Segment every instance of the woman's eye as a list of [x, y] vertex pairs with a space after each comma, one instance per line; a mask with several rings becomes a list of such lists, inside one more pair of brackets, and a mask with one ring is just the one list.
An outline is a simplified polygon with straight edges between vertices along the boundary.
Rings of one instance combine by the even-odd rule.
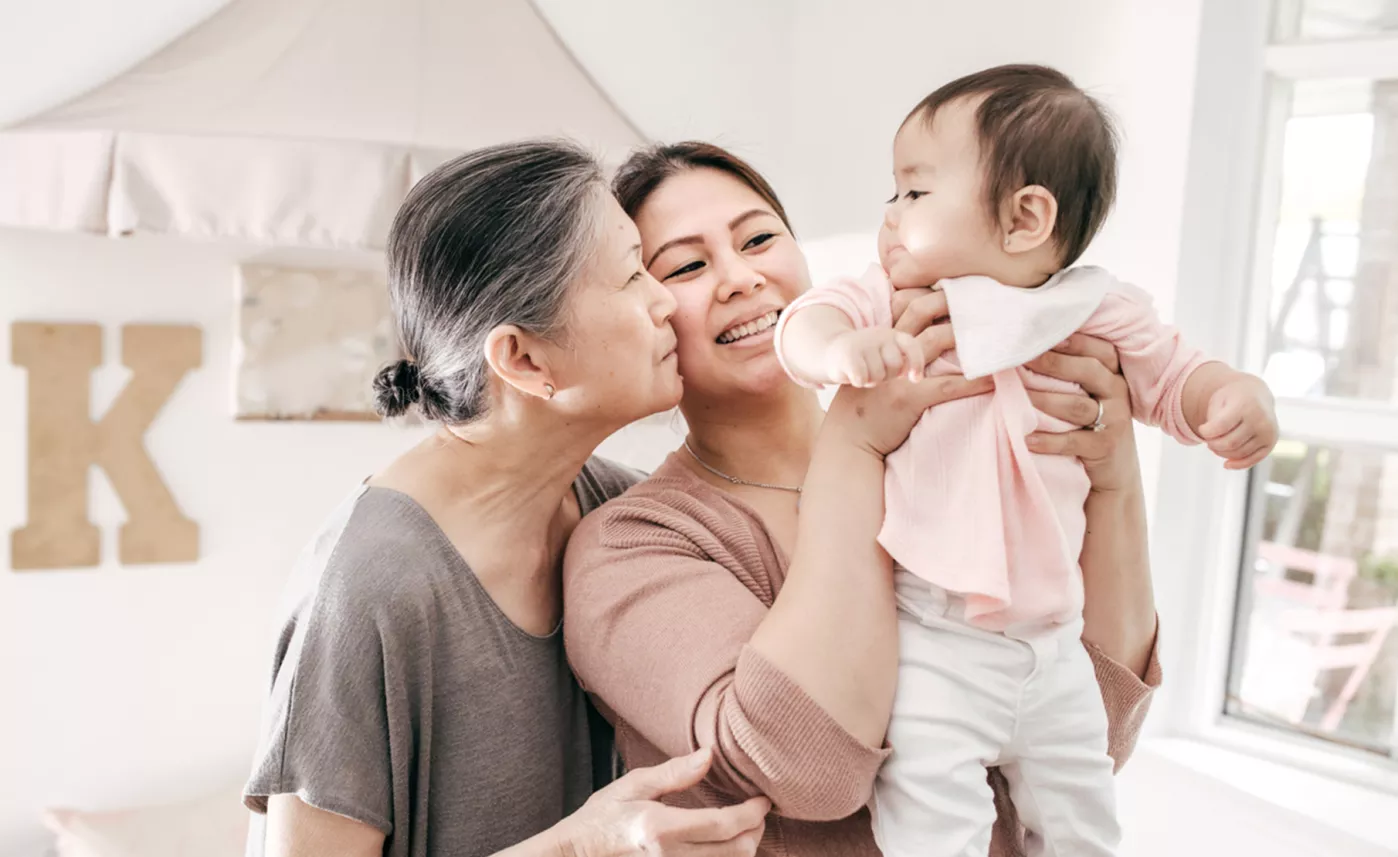
[[768, 242], [775, 237], [775, 233], [766, 232], [756, 235], [749, 239], [743, 246], [743, 250], [748, 250], [762, 245]]
[[700, 270], [704, 265], [703, 261], [696, 260], [677, 269], [664, 277], [663, 280], [669, 280], [675, 277], [685, 275]]

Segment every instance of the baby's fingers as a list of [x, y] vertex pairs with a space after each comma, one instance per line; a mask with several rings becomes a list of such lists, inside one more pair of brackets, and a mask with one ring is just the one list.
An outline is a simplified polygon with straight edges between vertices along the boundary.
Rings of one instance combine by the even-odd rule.
[[1231, 470], [1246, 470], [1265, 460], [1270, 453], [1273, 445], [1262, 440], [1249, 445], [1242, 453], [1229, 458], [1225, 463], [1225, 468]]
[[1253, 426], [1244, 421], [1223, 435], [1208, 440], [1207, 445], [1210, 450], [1227, 458], [1232, 458], [1240, 451], [1252, 445], [1259, 440], [1258, 434]]
[[879, 359], [881, 375], [878, 380], [882, 382], [906, 372], [905, 357], [896, 339], [891, 339], [880, 346]]
[[844, 353], [839, 356], [835, 363], [835, 369], [832, 373], [832, 380], [840, 384], [858, 387], [867, 386], [867, 367], [862, 355], [857, 353]]
[[917, 382], [923, 378], [926, 366], [921, 345], [915, 337], [907, 334], [899, 333], [895, 341], [903, 360], [903, 366], [910, 381]]
[[1243, 424], [1242, 407], [1231, 402], [1225, 402], [1221, 408], [1212, 409], [1206, 420], [1199, 428], [1199, 435], [1206, 440], [1212, 441], [1222, 437], [1230, 432], [1234, 431]]

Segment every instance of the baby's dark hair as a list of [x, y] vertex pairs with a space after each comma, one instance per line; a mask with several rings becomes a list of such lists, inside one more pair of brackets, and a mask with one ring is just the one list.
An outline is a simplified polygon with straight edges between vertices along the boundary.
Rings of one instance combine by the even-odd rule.
[[1020, 188], [1038, 184], [1054, 195], [1058, 206], [1053, 238], [1064, 268], [1077, 260], [1100, 230], [1116, 195], [1118, 134], [1109, 111], [1060, 72], [1044, 66], [1019, 64], [991, 68], [948, 83], [926, 97], [909, 114], [903, 125], [916, 118], [930, 125], [941, 107], [963, 98], [983, 98], [976, 111], [976, 129], [986, 176], [986, 201], [992, 220], [998, 222], [1001, 205]]

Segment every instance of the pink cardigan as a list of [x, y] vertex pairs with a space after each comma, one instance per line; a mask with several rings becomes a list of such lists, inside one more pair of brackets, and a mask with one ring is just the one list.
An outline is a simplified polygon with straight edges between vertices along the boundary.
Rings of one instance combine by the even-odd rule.
[[[672, 801], [683, 806], [719, 806], [762, 793], [774, 802], [760, 853], [796, 857], [876, 857], [866, 806], [885, 749], [866, 746], [846, 731], [788, 677], [747, 645], [782, 586], [789, 561], [750, 506], [696, 477], [674, 454], [666, 460], [652, 477], [584, 519], [571, 538], [564, 566], [565, 642], [575, 674], [616, 729], [619, 748], [628, 767], [649, 766], [705, 746], [715, 748], [715, 763], [704, 784]], [[1160, 673], [1153, 652], [1144, 682], [1130, 670], [1089, 646], [1109, 718], [1109, 750], [1119, 766], [1130, 755]], [[993, 857], [1022, 855], [1022, 833], [1000, 773], [989, 773], [999, 812], [991, 852]]]
[[[948, 402], [926, 412], [903, 446], [887, 457], [885, 522], [878, 541], [901, 566], [936, 585], [966, 597], [966, 621], [992, 631], [1026, 631], [1076, 621], [1084, 604], [1078, 560], [1085, 532], [1084, 504], [1091, 486], [1080, 462], [1068, 457], [1030, 453], [1024, 437], [1035, 430], [1064, 431], [1077, 428], [1038, 412], [1027, 391], [1080, 392], [1078, 386], [1032, 372], [1021, 365], [1049, 350], [1077, 331], [1106, 339], [1117, 347], [1136, 419], [1161, 428], [1184, 444], [1200, 442], [1181, 411], [1187, 377], [1207, 359], [1155, 316], [1149, 296], [1099, 268], [1081, 267], [1065, 270], [1034, 290], [1009, 287], [985, 277], [965, 277], [939, 282], [947, 297], [958, 347], [929, 365], [928, 375], [992, 376], [995, 394]], [[891, 327], [891, 286], [883, 271], [875, 265], [861, 279], [840, 279], [807, 292], [786, 311], [776, 333], [776, 352], [782, 358], [786, 321], [804, 306], [831, 305], [848, 315], [855, 327]]]

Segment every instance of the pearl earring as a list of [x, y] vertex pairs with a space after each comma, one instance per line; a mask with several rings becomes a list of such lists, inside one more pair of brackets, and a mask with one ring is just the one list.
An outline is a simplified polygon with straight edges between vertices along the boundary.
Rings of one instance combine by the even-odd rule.
[[555, 396], [556, 391], [555, 387], [549, 383], [544, 384], [545, 392], [545, 399], [550, 400]]

